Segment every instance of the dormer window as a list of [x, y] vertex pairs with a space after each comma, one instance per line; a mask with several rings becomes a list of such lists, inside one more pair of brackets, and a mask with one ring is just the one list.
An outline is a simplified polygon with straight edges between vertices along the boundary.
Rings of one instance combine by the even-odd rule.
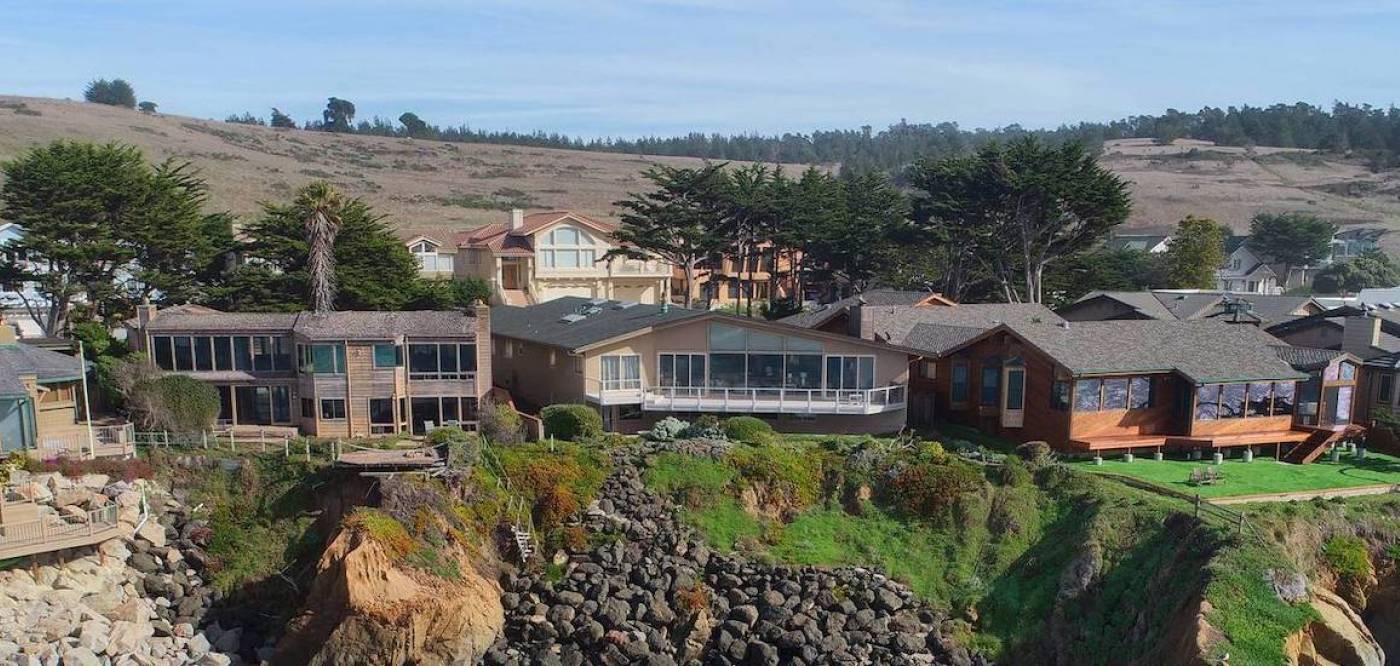
[[435, 254], [437, 251], [437, 246], [429, 241], [423, 240], [411, 246], [410, 251], [415, 254]]

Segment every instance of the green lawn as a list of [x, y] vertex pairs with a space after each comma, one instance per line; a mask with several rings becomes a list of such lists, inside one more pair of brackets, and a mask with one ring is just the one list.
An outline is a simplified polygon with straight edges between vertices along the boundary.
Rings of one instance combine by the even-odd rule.
[[1365, 460], [1358, 460], [1345, 452], [1338, 463], [1330, 462], [1326, 454], [1316, 462], [1305, 465], [1281, 463], [1270, 457], [1258, 457], [1247, 463], [1238, 458], [1227, 459], [1218, 468], [1224, 479], [1216, 485], [1196, 486], [1188, 482], [1192, 468], [1204, 469], [1212, 466], [1209, 461], [1159, 460], [1139, 457], [1129, 464], [1119, 457], [1105, 458], [1101, 467], [1087, 461], [1074, 463], [1076, 467], [1087, 471], [1115, 473], [1141, 478], [1189, 494], [1199, 494], [1204, 497], [1225, 497], [1256, 494], [1344, 488], [1381, 484], [1400, 484], [1400, 458], [1368, 452]]

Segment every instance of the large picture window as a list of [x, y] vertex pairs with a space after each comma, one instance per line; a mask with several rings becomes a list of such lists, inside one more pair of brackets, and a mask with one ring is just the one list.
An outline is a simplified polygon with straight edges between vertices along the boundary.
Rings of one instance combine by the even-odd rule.
[[261, 372], [287, 371], [291, 369], [290, 356], [287, 352], [288, 344], [284, 338], [277, 336], [163, 336], [152, 336], [152, 355], [157, 367], [167, 371], [190, 372], [228, 371]]
[[873, 388], [874, 382], [874, 364], [875, 360], [873, 356], [827, 356], [826, 361], [826, 389], [831, 390], [861, 390]]
[[1252, 382], [1254, 383], [1208, 384], [1196, 388], [1195, 420], [1209, 420], [1292, 415], [1294, 409], [1296, 384], [1292, 382]]
[[347, 368], [345, 345], [337, 344], [319, 344], [303, 345], [299, 347], [300, 365], [302, 373], [332, 375], [345, 373]]
[[374, 345], [373, 350], [374, 368], [389, 368], [398, 367], [403, 365], [403, 356], [401, 347], [391, 343], [380, 343]]
[[702, 354], [675, 353], [663, 353], [658, 356], [658, 377], [659, 385], [663, 387], [703, 387], [705, 383], [706, 356]]
[[409, 345], [408, 357], [410, 378], [420, 380], [452, 380], [465, 379], [476, 370], [476, 350], [474, 344], [440, 343], [415, 343]]
[[1082, 379], [1075, 382], [1074, 389], [1074, 411], [1081, 412], [1146, 409], [1152, 406], [1152, 378], [1145, 376], [1137, 377], [1118, 377], [1099, 379]]

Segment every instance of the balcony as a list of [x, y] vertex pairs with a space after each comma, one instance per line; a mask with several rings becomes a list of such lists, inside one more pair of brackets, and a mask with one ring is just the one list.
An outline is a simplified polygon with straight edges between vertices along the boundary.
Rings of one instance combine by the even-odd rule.
[[586, 395], [600, 405], [638, 405], [645, 411], [661, 411], [735, 413], [839, 414], [870, 415], [905, 409], [907, 405], [907, 386], [902, 384], [868, 389], [739, 388], [704, 386], [676, 387], [643, 387], [641, 380], [592, 380]]

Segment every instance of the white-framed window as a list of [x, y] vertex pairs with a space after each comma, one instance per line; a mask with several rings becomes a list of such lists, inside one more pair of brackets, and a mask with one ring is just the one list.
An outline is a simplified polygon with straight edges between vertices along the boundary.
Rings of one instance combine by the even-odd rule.
[[429, 253], [436, 254], [438, 246], [429, 241], [424, 240], [416, 243], [410, 247], [410, 251], [415, 254], [425, 254]]
[[588, 232], [573, 226], [562, 225], [540, 236], [536, 254], [537, 263], [542, 268], [562, 269], [567, 270], [594, 268], [599, 255], [600, 243]]
[[635, 354], [617, 354], [600, 357], [601, 369], [602, 389], [606, 391], [615, 390], [637, 390], [641, 388], [641, 377], [640, 356]]

